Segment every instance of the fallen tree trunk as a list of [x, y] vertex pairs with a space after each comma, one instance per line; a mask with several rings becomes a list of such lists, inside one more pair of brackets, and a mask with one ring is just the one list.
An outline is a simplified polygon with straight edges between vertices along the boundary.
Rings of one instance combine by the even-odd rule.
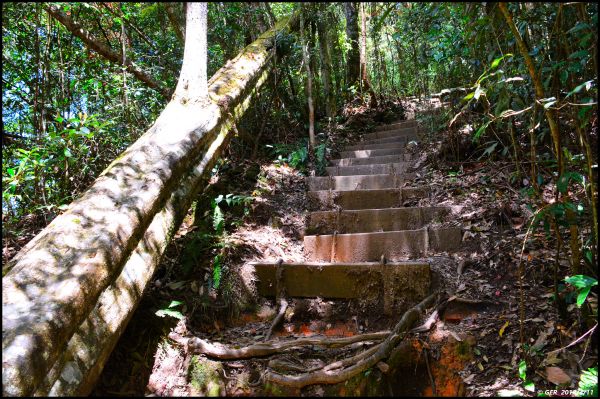
[[8, 395], [42, 395], [50, 391], [54, 394], [77, 394], [90, 389], [139, 300], [146, 285], [153, 272], [168, 241], [179, 225], [204, 175], [225, 146], [229, 129], [249, 105], [252, 90], [264, 82], [267, 75], [276, 34], [289, 30], [294, 18], [281, 21], [251, 44], [212, 77], [209, 83], [210, 104], [202, 106], [171, 101], [151, 128], [108, 167], [87, 191], [28, 244], [13, 260], [11, 269], [3, 279], [3, 394]]

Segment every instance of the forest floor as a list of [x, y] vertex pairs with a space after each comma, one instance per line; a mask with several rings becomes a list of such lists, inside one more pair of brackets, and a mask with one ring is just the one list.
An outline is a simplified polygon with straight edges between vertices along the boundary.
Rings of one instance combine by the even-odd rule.
[[[450, 255], [422, 258], [431, 262], [434, 279], [433, 286], [449, 299], [428, 331], [414, 334], [410, 339], [419, 354], [429, 358], [425, 370], [417, 360], [406, 381], [388, 381], [384, 365], [373, 369], [377, 380], [388, 383], [387, 392], [395, 395], [486, 396], [511, 395], [533, 396], [540, 390], [576, 387], [579, 373], [597, 362], [597, 347], [590, 344], [591, 334], [584, 338], [577, 319], [561, 320], [552, 301], [555, 252], [543, 235], [534, 235], [534, 241], [521, 253], [531, 211], [521, 193], [508, 183], [511, 165], [480, 161], [458, 163], [446, 162], [441, 154], [448, 143], [444, 136], [428, 135], [428, 140], [411, 148], [417, 156], [414, 166], [415, 183], [431, 186], [431, 195], [410, 206], [443, 205], [452, 207], [455, 224], [464, 229], [462, 250]], [[201, 241], [202, 221], [211, 211], [210, 207], [190, 213], [164, 257], [163, 263], [106, 366], [93, 395], [119, 395], [182, 396], [215, 394], [231, 396], [250, 396], [281, 393], [276, 391], [265, 391], [258, 383], [267, 366], [276, 365], [267, 358], [216, 362], [208, 359], [189, 356], [182, 347], [168, 338], [170, 331], [182, 336], [195, 335], [211, 342], [219, 342], [239, 347], [262, 341], [277, 310], [276, 302], [255, 296], [246, 265], [253, 260], [303, 261], [302, 239], [307, 215], [305, 176], [285, 163], [230, 160], [231, 167], [214, 179], [202, 198], [205, 203], [218, 194], [235, 193], [253, 197], [245, 218], [226, 207], [226, 221], [243, 220], [229, 225], [220, 248], [202, 246]], [[350, 336], [389, 329], [400, 319], [386, 319], [355, 303], [317, 300], [293, 300], [282, 330], [275, 335], [287, 339], [310, 336]], [[356, 139], [358, 134], [374, 123], [372, 114], [357, 106], [351, 129], [338, 131], [332, 134], [334, 144], [340, 147]], [[211, 260], [216, 253], [223, 253], [223, 285], [217, 293], [206, 284], [211, 278]], [[305, 396], [322, 396], [332, 393], [317, 385], [293, 393]], [[187, 317], [158, 317], [156, 311], [167, 308], [174, 300], [184, 303], [170, 308]], [[524, 298], [523, 338], [528, 350], [520, 352], [520, 298]], [[435, 115], [422, 117], [417, 114], [425, 130], [435, 125]], [[519, 264], [522, 259], [524, 267], [523, 293], [519, 291]], [[408, 114], [427, 105], [413, 101], [407, 104]], [[535, 391], [526, 391], [523, 377], [535, 384]], [[298, 359], [285, 355], [278, 359], [291, 365]], [[525, 357], [527, 369], [520, 376], [519, 363]], [[559, 260], [558, 267], [568, 267], [568, 257]], [[400, 387], [410, 381], [420, 381], [420, 386]], [[336, 393], [352, 395], [353, 391], [343, 388]], [[331, 356], [344, 357], [345, 353], [339, 350]], [[330, 352], [313, 362], [325, 361]], [[302, 350], [295, 356], [304, 357]]]

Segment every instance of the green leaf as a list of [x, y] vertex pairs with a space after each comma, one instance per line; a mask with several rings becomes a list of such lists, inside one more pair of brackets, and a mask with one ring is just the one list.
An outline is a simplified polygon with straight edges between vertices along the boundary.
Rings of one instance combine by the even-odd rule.
[[573, 275], [575, 276], [570, 276], [565, 278], [564, 281], [576, 287], [577, 288], [585, 288], [592, 287], [598, 284], [598, 281], [592, 277], [587, 276], [583, 275]]
[[488, 126], [491, 122], [492, 121], [489, 121], [485, 123], [478, 129], [473, 137], [473, 142], [474, 142], [478, 141], [480, 137], [484, 132]]
[[580, 31], [580, 30], [590, 28], [590, 25], [584, 22], [578, 21], [576, 25], [574, 27], [567, 31], [567, 33], [574, 33]]
[[578, 395], [589, 397], [598, 397], [598, 371], [597, 367], [593, 367], [586, 370], [582, 371], [578, 385]]
[[176, 307], [183, 304], [183, 302], [181, 301], [172, 300], [168, 307], [169, 308], [171, 308]]
[[65, 148], [64, 151], [64, 156], [68, 158], [74, 157], [73, 156], [70, 150], [68, 149], [70, 148]]
[[579, 93], [585, 86], [586, 91], [589, 91], [592, 86], [594, 82], [593, 80], [589, 80], [577, 86], [570, 92], [569, 92], [565, 98], [565, 99], [569, 97], [574, 94]]
[[535, 390], [535, 384], [533, 382], [529, 381], [524, 384], [525, 391], [526, 390], [532, 392], [536, 391]]
[[155, 314], [160, 317], [170, 316], [181, 320], [185, 318], [181, 312], [169, 309], [160, 309], [162, 310], [158, 310]]
[[223, 230], [224, 226], [224, 217], [223, 213], [221, 209], [218, 205], [216, 205], [213, 212], [213, 227], [217, 234], [221, 234]]
[[521, 360], [519, 364], [519, 368], [518, 369], [519, 373], [519, 377], [524, 381], [526, 380], [526, 376], [527, 366], [525, 360]]
[[588, 295], [591, 289], [591, 287], [587, 287], [579, 291], [576, 302], [578, 307], [581, 307]]
[[490, 69], [493, 69], [497, 67], [504, 58], [508, 57], [512, 57], [514, 55], [510, 53], [508, 54], [507, 54], [498, 58], [494, 59], [490, 67]]
[[589, 56], [589, 52], [586, 50], [580, 50], [573, 53], [568, 57], [569, 59], [578, 58], [583, 58], [587, 56]]
[[472, 92], [468, 94], [463, 98], [463, 101], [467, 101], [474, 97], [475, 93], [476, 92]]

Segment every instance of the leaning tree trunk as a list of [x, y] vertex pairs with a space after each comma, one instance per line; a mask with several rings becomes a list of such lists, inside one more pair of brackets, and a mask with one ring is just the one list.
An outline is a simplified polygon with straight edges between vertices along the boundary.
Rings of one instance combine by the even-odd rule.
[[108, 167], [87, 191], [15, 256], [10, 270], [3, 279], [3, 359], [2, 382], [4, 395], [71, 395], [89, 392], [139, 300], [168, 242], [181, 222], [201, 181], [226, 144], [229, 129], [249, 105], [252, 94], [267, 78], [276, 35], [289, 30], [294, 18], [282, 20], [246, 48], [211, 78], [208, 89], [210, 102], [172, 100], [151, 128]]

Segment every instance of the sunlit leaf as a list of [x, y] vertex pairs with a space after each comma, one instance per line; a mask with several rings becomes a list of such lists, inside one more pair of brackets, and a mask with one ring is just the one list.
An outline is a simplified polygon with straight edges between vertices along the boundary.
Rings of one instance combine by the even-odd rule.
[[508, 57], [512, 57], [514, 55], [510, 53], [508, 54], [507, 54], [498, 58], [494, 59], [490, 67], [490, 69], [493, 69], [497, 67], [504, 58]]

